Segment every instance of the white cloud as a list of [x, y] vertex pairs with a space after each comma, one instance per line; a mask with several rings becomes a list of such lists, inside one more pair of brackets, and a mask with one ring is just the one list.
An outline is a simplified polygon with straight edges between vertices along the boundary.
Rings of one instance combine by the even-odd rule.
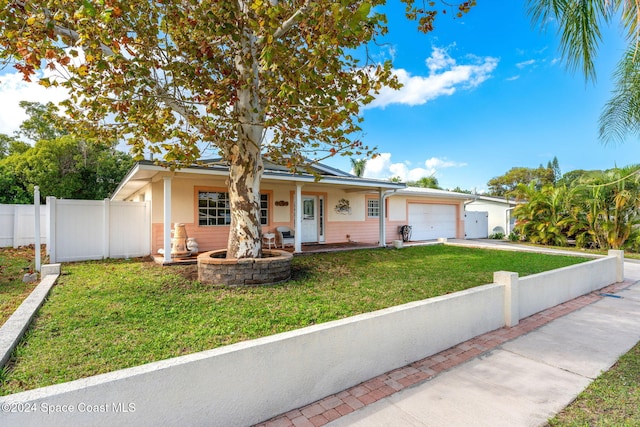
[[521, 69], [535, 64], [536, 62], [536, 60], [532, 59], [530, 60], [529, 60], [517, 63], [516, 66], [517, 67]]
[[384, 107], [391, 104], [422, 105], [440, 96], [453, 94], [458, 88], [467, 89], [476, 87], [489, 78], [497, 66], [498, 58], [468, 56], [469, 64], [462, 65], [449, 55], [446, 49], [434, 47], [431, 56], [426, 59], [426, 65], [429, 70], [428, 76], [415, 76], [404, 69], [394, 69], [394, 73], [403, 86], [399, 91], [388, 88], [384, 88], [372, 103], [365, 108]]
[[19, 107], [19, 102], [23, 100], [33, 102], [38, 102], [44, 104], [48, 102], [58, 103], [68, 97], [66, 90], [61, 88], [55, 87], [46, 88], [38, 84], [36, 77], [33, 82], [25, 82], [22, 78], [22, 73], [15, 72], [0, 75], [0, 110], [0, 132], [8, 135], [12, 135], [14, 131], [18, 130], [20, 125], [27, 117], [23, 109]]
[[434, 47], [431, 56], [426, 60], [426, 64], [432, 74], [437, 71], [456, 66], [456, 61], [450, 57], [445, 49], [441, 48]]
[[467, 164], [433, 157], [424, 161], [422, 167], [411, 167], [410, 162], [403, 162], [393, 163], [391, 159], [391, 153], [381, 153], [375, 158], [367, 161], [364, 176], [369, 178], [386, 179], [393, 177], [399, 177], [403, 181], [416, 181], [423, 177], [434, 176], [438, 177], [438, 172], [445, 168], [460, 167], [466, 166]]
[[520, 77], [520, 75], [517, 75], [513, 76], [505, 79], [508, 81], [514, 81], [519, 79]]

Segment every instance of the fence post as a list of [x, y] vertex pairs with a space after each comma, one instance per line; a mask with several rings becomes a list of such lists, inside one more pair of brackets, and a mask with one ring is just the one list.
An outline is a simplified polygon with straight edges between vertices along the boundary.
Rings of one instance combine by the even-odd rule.
[[18, 209], [19, 205], [13, 205], [13, 220], [12, 241], [12, 245], [13, 249], [18, 247], [17, 241], [18, 243]]
[[34, 188], [34, 203], [35, 225], [35, 270], [40, 273], [41, 270], [41, 237], [40, 204], [40, 195], [39, 186], [36, 185]]
[[103, 229], [103, 233], [104, 231], [103, 237], [104, 241], [103, 250], [103, 259], [110, 258], [110, 200], [106, 197], [103, 202], [103, 222], [104, 220]]
[[48, 240], [49, 244], [47, 250], [50, 259], [49, 262], [53, 264], [57, 262], [56, 258], [57, 254], [56, 241], [56, 198], [52, 196], [48, 196], [46, 200], [47, 205], [49, 210], [48, 223]]
[[504, 299], [505, 325], [508, 327], [513, 327], [519, 323], [519, 278], [518, 273], [503, 271], [494, 272], [494, 283], [504, 286]]
[[616, 282], [624, 282], [624, 251], [620, 250], [608, 250], [608, 256], [614, 256], [617, 258], [616, 263]]

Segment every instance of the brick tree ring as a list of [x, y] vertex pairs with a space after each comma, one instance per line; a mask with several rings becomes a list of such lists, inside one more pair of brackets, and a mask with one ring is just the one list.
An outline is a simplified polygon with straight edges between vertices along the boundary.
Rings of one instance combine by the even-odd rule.
[[231, 258], [226, 258], [226, 249], [202, 253], [197, 257], [198, 271], [198, 281], [208, 284], [239, 285], [263, 285], [279, 283], [291, 279], [291, 262], [293, 255], [287, 251], [277, 250], [263, 250], [263, 258], [245, 258], [241, 259]]

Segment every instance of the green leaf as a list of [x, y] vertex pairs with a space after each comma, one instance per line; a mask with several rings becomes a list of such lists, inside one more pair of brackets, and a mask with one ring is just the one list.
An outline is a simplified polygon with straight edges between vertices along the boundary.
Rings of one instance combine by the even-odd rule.
[[94, 6], [90, 1], [86, 0], [84, 0], [83, 3], [84, 10], [87, 15], [91, 17], [95, 17], [96, 15], [96, 10]]

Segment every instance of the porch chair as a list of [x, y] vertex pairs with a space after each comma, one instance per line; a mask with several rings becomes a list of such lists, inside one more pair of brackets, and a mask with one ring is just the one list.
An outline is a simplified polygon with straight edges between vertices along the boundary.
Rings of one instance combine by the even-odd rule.
[[284, 226], [276, 227], [279, 239], [283, 249], [287, 245], [295, 245], [295, 238], [293, 230], [289, 227]]

